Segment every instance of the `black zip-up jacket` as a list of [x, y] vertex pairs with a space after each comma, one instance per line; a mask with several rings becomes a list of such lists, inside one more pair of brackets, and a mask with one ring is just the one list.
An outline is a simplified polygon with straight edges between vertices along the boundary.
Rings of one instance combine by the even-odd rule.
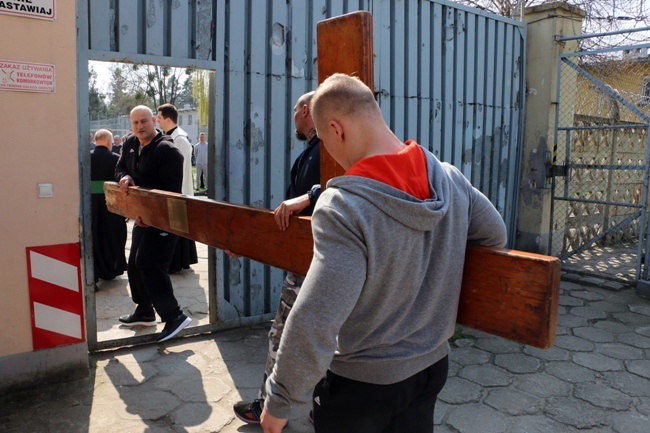
[[181, 193], [183, 177], [183, 154], [174, 146], [170, 137], [159, 131], [148, 145], [143, 147], [140, 153], [140, 143], [136, 135], [130, 135], [125, 142], [115, 169], [115, 178], [118, 182], [125, 175], [130, 175], [137, 186], [154, 189], [158, 189], [172, 192]]
[[308, 143], [308, 147], [299, 155], [292, 166], [290, 184], [287, 190], [286, 199], [294, 198], [308, 193], [310, 198], [310, 205], [301, 212], [300, 215], [311, 216], [316, 202], [321, 193], [320, 178], [320, 139], [315, 135]]

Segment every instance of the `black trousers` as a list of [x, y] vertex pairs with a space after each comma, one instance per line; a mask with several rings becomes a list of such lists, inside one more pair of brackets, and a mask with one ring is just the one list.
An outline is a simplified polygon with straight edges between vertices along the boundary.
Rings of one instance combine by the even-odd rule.
[[387, 385], [378, 385], [347, 379], [328, 370], [326, 377], [317, 384], [314, 391], [313, 409], [315, 433], [433, 433], [434, 409], [438, 394], [446, 383], [448, 371], [448, 356], [439, 361], [426, 369], [398, 383]]
[[174, 252], [177, 236], [160, 230], [153, 227], [143, 228], [136, 225], [133, 229], [131, 247], [127, 269], [129, 283], [133, 301], [137, 304], [136, 313], [147, 316], [154, 316], [154, 308], [164, 323], [173, 320], [181, 314], [181, 309], [174, 295], [172, 286], [168, 271]]

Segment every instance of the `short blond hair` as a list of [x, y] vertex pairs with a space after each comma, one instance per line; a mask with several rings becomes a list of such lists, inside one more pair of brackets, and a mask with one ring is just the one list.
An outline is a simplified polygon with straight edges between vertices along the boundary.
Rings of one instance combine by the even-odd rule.
[[373, 91], [357, 77], [341, 73], [337, 73], [332, 75], [323, 81], [316, 90], [311, 100], [310, 107], [314, 119], [325, 120], [322, 116], [337, 117], [354, 117], [359, 115], [372, 114], [377, 114], [381, 115], [381, 111], [374, 97]]

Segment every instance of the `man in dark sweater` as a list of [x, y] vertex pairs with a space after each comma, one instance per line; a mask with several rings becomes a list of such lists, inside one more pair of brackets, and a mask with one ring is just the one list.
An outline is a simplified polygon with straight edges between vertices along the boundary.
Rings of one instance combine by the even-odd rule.
[[[275, 219], [281, 231], [287, 229], [291, 215], [302, 215], [311, 216], [316, 202], [321, 193], [320, 178], [320, 141], [317, 135], [309, 107], [310, 102], [314, 92], [309, 92], [299, 98], [294, 108], [295, 137], [301, 141], [308, 141], [307, 147], [298, 157], [292, 166], [290, 182], [286, 195], [286, 199], [274, 211]], [[280, 301], [274, 322], [269, 333], [269, 351], [264, 376], [264, 382], [273, 369], [284, 325], [301, 288], [304, 276], [288, 272], [283, 284]], [[266, 394], [263, 382], [257, 399], [251, 402], [241, 401], [234, 405], [234, 411], [239, 419], [249, 424], [259, 424]]]
[[[156, 326], [154, 311], [158, 313], [165, 326], [157, 341], [161, 342], [172, 338], [192, 321], [182, 311], [174, 295], [168, 269], [172, 259], [177, 239], [175, 235], [146, 225], [139, 216], [135, 221], [132, 236], [132, 242], [127, 271], [133, 301], [137, 305], [134, 313], [119, 317], [120, 323], [125, 326]], [[151, 110], [145, 106], [137, 106], [131, 111], [130, 116], [133, 133], [126, 141], [115, 170], [115, 178], [119, 183], [120, 189], [127, 195], [129, 186], [138, 186], [180, 193], [183, 179], [183, 156], [168, 137], [154, 127], [155, 118]]]

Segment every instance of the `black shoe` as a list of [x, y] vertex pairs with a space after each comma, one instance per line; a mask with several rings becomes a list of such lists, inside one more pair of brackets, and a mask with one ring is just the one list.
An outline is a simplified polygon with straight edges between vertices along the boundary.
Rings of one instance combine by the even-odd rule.
[[168, 340], [178, 334], [184, 328], [191, 323], [191, 319], [184, 314], [182, 313], [177, 318], [171, 321], [166, 322], [162, 332], [156, 342], [163, 342]]
[[120, 324], [128, 327], [139, 326], [156, 326], [155, 316], [145, 316], [134, 313], [133, 314], [120, 316], [118, 320], [119, 320]]
[[260, 424], [260, 419], [264, 405], [264, 399], [256, 399], [251, 402], [241, 401], [235, 404], [233, 408], [235, 415], [242, 421], [248, 424]]

